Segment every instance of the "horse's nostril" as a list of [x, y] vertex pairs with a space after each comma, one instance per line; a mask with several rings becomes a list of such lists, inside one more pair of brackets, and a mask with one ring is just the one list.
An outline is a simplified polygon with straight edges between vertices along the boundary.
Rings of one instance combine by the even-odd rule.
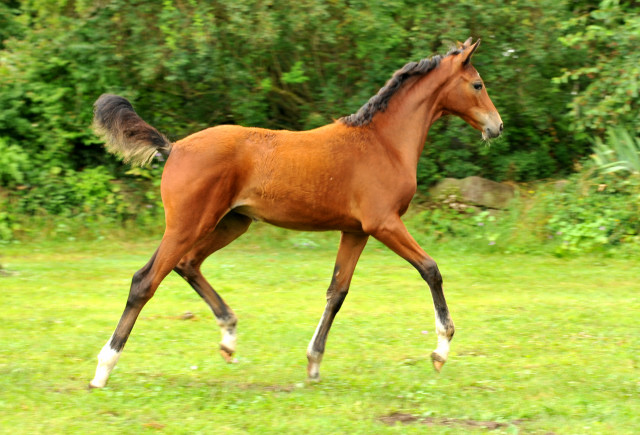
[[499, 131], [502, 132], [503, 130], [503, 123], [501, 123], [499, 127]]

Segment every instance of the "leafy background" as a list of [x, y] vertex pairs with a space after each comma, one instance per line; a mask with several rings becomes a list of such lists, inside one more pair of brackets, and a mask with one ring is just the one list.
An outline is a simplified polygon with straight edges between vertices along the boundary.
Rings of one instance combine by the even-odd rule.
[[151, 225], [163, 215], [157, 187], [162, 163], [150, 168], [131, 170], [106, 153], [90, 129], [93, 102], [105, 91], [129, 97], [142, 117], [174, 140], [209, 126], [226, 123], [296, 130], [316, 127], [356, 111], [404, 63], [447, 51], [451, 45], [470, 36], [484, 40], [474, 60], [506, 125], [504, 137], [484, 147], [475, 131], [458, 119], [448, 118], [434, 125], [418, 168], [418, 182], [423, 191], [443, 177], [479, 175], [499, 181], [528, 182], [561, 178], [582, 169], [596, 138], [607, 139], [607, 129], [621, 128], [634, 138], [640, 134], [638, 88], [640, 81], [640, 15], [636, 1], [444, 1], [393, 0], [389, 1], [303, 0], [278, 2], [250, 0], [200, 2], [193, 0], [135, 1], [113, 0], [4, 1], [0, 12], [0, 240], [25, 233], [24, 217], [71, 217], [87, 225], [94, 221]]

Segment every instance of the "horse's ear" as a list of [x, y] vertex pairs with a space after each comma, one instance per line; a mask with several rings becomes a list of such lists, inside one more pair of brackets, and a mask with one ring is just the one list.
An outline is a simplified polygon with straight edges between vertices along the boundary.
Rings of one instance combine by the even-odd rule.
[[462, 57], [463, 61], [462, 62], [463, 66], [465, 66], [469, 64], [472, 56], [473, 54], [480, 44], [480, 39], [477, 40], [473, 45], [469, 46], [471, 42], [472, 38], [470, 38], [464, 43], [463, 48]]
[[470, 43], [472, 42], [472, 38], [470, 37], [463, 43], [459, 41], [456, 41], [456, 48], [460, 50], [464, 50], [469, 47]]

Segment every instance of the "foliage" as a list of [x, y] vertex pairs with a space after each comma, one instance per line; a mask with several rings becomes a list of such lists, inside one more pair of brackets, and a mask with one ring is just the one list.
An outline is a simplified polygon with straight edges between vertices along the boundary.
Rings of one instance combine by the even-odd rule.
[[574, 176], [572, 182], [563, 191], [549, 197], [545, 207], [554, 211], [547, 224], [550, 236], [560, 241], [555, 251], [561, 253], [586, 252], [600, 248], [607, 248], [625, 245], [640, 247], [640, 177], [634, 176], [623, 178], [613, 175], [606, 175], [597, 179]]
[[596, 166], [597, 170], [604, 174], [617, 172], [619, 173], [640, 174], [640, 137], [632, 137], [626, 129], [609, 129], [607, 132], [607, 143], [603, 142], [600, 138], [596, 137], [594, 145], [594, 154], [591, 156]]
[[518, 2], [507, 5], [494, 3], [464, 1], [440, 3], [431, 13], [431, 17], [446, 13], [448, 18], [435, 24], [441, 34], [447, 34], [447, 27], [483, 37], [483, 43], [474, 58], [474, 63], [485, 81], [490, 95], [504, 122], [505, 130], [502, 138], [492, 142], [490, 146], [481, 146], [478, 133], [456, 118], [446, 118], [432, 129], [429, 141], [421, 159], [436, 162], [438, 170], [434, 179], [428, 180], [427, 185], [444, 175], [460, 178], [470, 175], [479, 175], [499, 181], [504, 180], [522, 181], [546, 178], [571, 167], [575, 158], [585, 153], [588, 145], [586, 141], [576, 141], [567, 130], [564, 107], [569, 101], [570, 95], [550, 82], [562, 68], [575, 65], [578, 59], [568, 55], [570, 50], [556, 42], [562, 35], [561, 23], [572, 16], [570, 6], [563, 2]]
[[635, 129], [632, 134], [639, 135], [638, 113], [640, 113], [640, 53], [637, 48], [640, 41], [640, 7], [636, 1], [603, 0], [596, 9], [568, 20], [564, 25], [566, 35], [560, 39], [563, 44], [576, 50], [576, 55], [588, 60], [576, 68], [566, 68], [563, 74], [557, 78], [555, 82], [572, 83], [574, 96], [570, 104], [570, 119], [575, 130], [583, 134], [593, 132], [601, 134], [608, 128], [623, 124], [632, 125]]
[[594, 168], [588, 168], [560, 183], [539, 183], [520, 186], [520, 195], [507, 210], [482, 210], [462, 203], [454, 197], [437, 204], [433, 204], [410, 219], [423, 235], [423, 243], [443, 242], [459, 245], [461, 249], [473, 252], [528, 253], [552, 253], [558, 255], [577, 255], [596, 251], [617, 252], [623, 255], [640, 252], [640, 176], [634, 174], [624, 177], [614, 173], [604, 174], [596, 172]]
[[419, 212], [417, 216], [409, 218], [419, 223], [421, 230], [437, 241], [445, 241], [449, 242], [455, 239], [463, 240], [468, 244], [487, 244], [494, 245], [498, 237], [492, 224], [496, 223], [496, 215], [486, 210], [479, 210], [474, 207], [468, 207], [462, 204], [446, 200], [441, 204], [432, 206]]
[[4, 41], [10, 37], [15, 36], [20, 34], [20, 27], [16, 22], [16, 16], [20, 14], [19, 7], [21, 2], [14, 0], [4, 0], [0, 5], [0, 49], [4, 48]]
[[[125, 182], [114, 180], [108, 170], [102, 166], [87, 168], [82, 171], [72, 171], [55, 166], [32, 175], [33, 185], [22, 185], [18, 191], [7, 190], [0, 199], [0, 240], [10, 240], [17, 235], [30, 238], [44, 234], [55, 235], [60, 232], [72, 236], [84, 228], [101, 233], [103, 227], [110, 228], [128, 221], [133, 221], [140, 225], [153, 227], [162, 222], [163, 210], [159, 197], [158, 186], [160, 180], [157, 169], [140, 169], [132, 170], [132, 177], [125, 177]], [[51, 221], [50, 216], [56, 216], [57, 225], [43, 229], [41, 221]], [[20, 224], [20, 221], [28, 222], [29, 226]]]
[[636, 249], [640, 248], [640, 140], [632, 137], [625, 129], [609, 129], [606, 144], [596, 137], [592, 159], [581, 173], [575, 174], [564, 188], [542, 201], [542, 206], [551, 211], [551, 216], [546, 225], [550, 233], [549, 237], [561, 242], [556, 246], [556, 253], [563, 254], [590, 251], [601, 248], [622, 247]]
[[[573, 109], [578, 98], [593, 102], [600, 91], [616, 89], [615, 108], [593, 105], [594, 117], [610, 124], [638, 112], [632, 86], [638, 51], [632, 50], [637, 19], [629, 3], [605, 2], [595, 11], [592, 3], [544, 0], [538, 2], [414, 1], [315, 1], [261, 2], [254, 0], [239, 0], [232, 2], [156, 1], [90, 0], [7, 1], [0, 6], [0, 186], [10, 189], [4, 212], [16, 215], [101, 216], [111, 222], [159, 217], [157, 179], [149, 179], [144, 172], [131, 172], [105, 152], [90, 129], [93, 102], [104, 92], [118, 93], [132, 100], [142, 117], [174, 140], [212, 125], [228, 123], [271, 128], [311, 129], [357, 110], [404, 63], [447, 51], [454, 41], [481, 36], [483, 45], [473, 58], [506, 125], [504, 137], [483, 147], [479, 133], [457, 118], [447, 117], [434, 125], [418, 165], [418, 183], [424, 189], [442, 177], [480, 175], [497, 180], [530, 181], [566, 172], [590, 150], [588, 136], [575, 137], [568, 125], [579, 127], [585, 118]], [[612, 78], [620, 68], [624, 86], [613, 87]], [[609, 40], [617, 45], [613, 54], [607, 34], [620, 31]], [[628, 107], [621, 103], [625, 94], [630, 98]], [[600, 121], [583, 128], [599, 128]], [[599, 68], [594, 77], [588, 68]]]
[[13, 187], [17, 186], [25, 181], [25, 173], [29, 165], [29, 156], [24, 152], [22, 148], [16, 145], [9, 145], [7, 139], [0, 137], [0, 186]]
[[[15, 218], [6, 211], [0, 211], [0, 242], [11, 240], [13, 237], [15, 232], [19, 230], [20, 226], [15, 222]], [[5, 210], [5, 201], [0, 198], [0, 210]]]
[[[411, 1], [379, 2], [285, 2], [275, 5], [247, 0], [227, 4], [165, 1], [161, 3], [140, 1], [134, 9], [122, 0], [105, 2], [23, 2], [16, 23], [22, 26], [23, 37], [9, 39], [2, 63], [4, 122], [0, 121], [0, 131], [19, 139], [26, 148], [69, 157], [74, 168], [107, 161], [88, 129], [91, 104], [100, 93], [107, 91], [122, 93], [133, 100], [144, 118], [175, 138], [215, 124], [227, 123], [296, 129], [313, 127], [357, 110], [403, 63], [447, 50], [449, 45], [470, 35], [485, 37], [486, 48], [478, 52], [476, 60], [512, 132], [509, 149], [529, 149], [537, 140], [522, 136], [524, 126], [537, 119], [530, 133], [548, 128], [538, 122], [551, 116], [550, 100], [559, 97], [550, 86], [538, 84], [557, 73], [561, 51], [548, 49], [556, 44], [559, 18], [571, 16], [567, 6], [546, 0], [537, 6], [496, 6], [490, 13], [476, 2], [415, 4]], [[440, 129], [435, 134], [447, 145], [460, 135], [460, 125], [447, 131]], [[518, 69], [535, 62], [541, 72], [530, 77], [517, 74]], [[469, 162], [477, 153], [475, 145], [458, 156]], [[476, 132], [464, 135], [465, 143], [478, 143]], [[446, 155], [437, 162], [440, 168], [452, 158]], [[548, 32], [537, 34], [542, 22], [550, 28]], [[525, 46], [514, 46], [513, 40], [531, 41]], [[519, 99], [508, 96], [518, 87]], [[567, 103], [560, 97], [559, 106]]]

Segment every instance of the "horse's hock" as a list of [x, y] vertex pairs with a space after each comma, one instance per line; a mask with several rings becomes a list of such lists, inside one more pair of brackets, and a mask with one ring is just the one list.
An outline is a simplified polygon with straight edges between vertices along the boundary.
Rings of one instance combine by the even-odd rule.
[[495, 209], [505, 209], [508, 205], [515, 195], [514, 187], [504, 183], [500, 183], [476, 176], [472, 176], [462, 179], [446, 178], [441, 181], [429, 191], [431, 197], [438, 201], [442, 201], [452, 195], [462, 202], [467, 204]]

